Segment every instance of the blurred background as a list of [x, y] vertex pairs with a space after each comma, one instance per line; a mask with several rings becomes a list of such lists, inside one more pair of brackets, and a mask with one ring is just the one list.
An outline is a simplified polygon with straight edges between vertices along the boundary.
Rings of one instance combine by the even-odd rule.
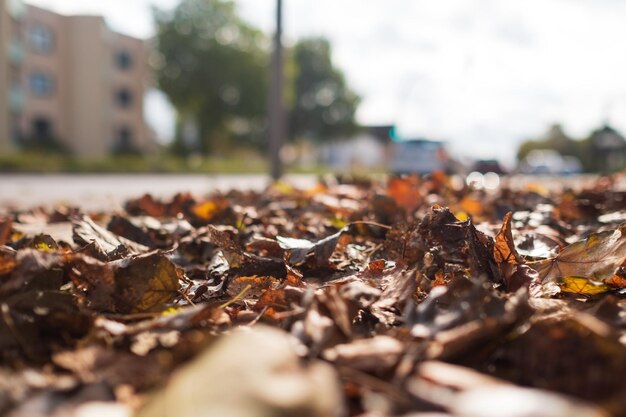
[[[615, 0], [557, 0], [543, 1], [483, 0], [440, 2], [413, 0], [320, 0], [313, 2], [284, 0], [283, 67], [284, 145], [279, 152], [288, 172], [426, 173], [437, 169], [459, 174], [511, 173], [559, 175], [620, 171], [626, 166], [626, 24], [626, 3]], [[0, 0], [0, 172], [143, 172], [268, 173], [270, 79], [277, 0]]]

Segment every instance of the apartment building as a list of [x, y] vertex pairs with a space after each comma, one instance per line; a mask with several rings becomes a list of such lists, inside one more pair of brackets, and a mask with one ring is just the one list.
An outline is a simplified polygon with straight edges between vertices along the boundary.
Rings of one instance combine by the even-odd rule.
[[79, 156], [100, 156], [119, 151], [137, 150], [146, 152], [154, 148], [154, 139], [143, 118], [143, 99], [148, 80], [146, 42], [111, 31], [100, 16], [65, 16], [22, 3], [18, 0], [0, 0], [0, 92], [3, 98], [0, 108], [0, 148], [5, 149], [27, 143], [46, 142], [60, 145]]
[[21, 79], [21, 73], [20, 68], [23, 57], [22, 50], [19, 38], [21, 28], [20, 23], [24, 10], [20, 2], [9, 0], [0, 0], [0, 149], [9, 148], [13, 144], [11, 139], [16, 132], [13, 127], [17, 122], [16, 117], [21, 112], [24, 102], [20, 87]]

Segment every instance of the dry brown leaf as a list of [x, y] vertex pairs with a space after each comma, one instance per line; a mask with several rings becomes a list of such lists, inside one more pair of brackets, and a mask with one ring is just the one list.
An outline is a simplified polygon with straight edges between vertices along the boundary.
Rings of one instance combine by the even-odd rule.
[[565, 247], [556, 257], [530, 265], [538, 272], [539, 282], [561, 282], [564, 277], [581, 277], [601, 282], [611, 279], [626, 259], [626, 225], [622, 225], [618, 230], [591, 234], [587, 239]]
[[152, 311], [160, 309], [175, 298], [178, 294], [180, 276], [175, 265], [164, 255], [160, 253], [153, 253], [120, 261], [117, 265], [115, 276], [116, 290], [115, 294], [117, 310], [124, 313]]

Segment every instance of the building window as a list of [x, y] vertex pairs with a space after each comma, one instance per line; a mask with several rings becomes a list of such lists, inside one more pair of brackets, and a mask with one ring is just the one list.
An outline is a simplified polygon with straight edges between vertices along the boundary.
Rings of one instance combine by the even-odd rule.
[[132, 132], [130, 128], [126, 127], [123, 127], [119, 129], [118, 134], [118, 144], [124, 147], [130, 147], [132, 144]]
[[48, 53], [53, 49], [54, 43], [54, 37], [52, 31], [46, 27], [42, 25], [35, 25], [30, 28], [29, 33], [29, 41], [30, 45], [35, 51], [43, 53]]
[[119, 69], [124, 70], [129, 70], [133, 65], [133, 59], [131, 55], [128, 51], [121, 51], [116, 54], [115, 59], [116, 64]]
[[52, 95], [54, 90], [54, 83], [51, 76], [42, 72], [35, 72], [30, 75], [29, 80], [30, 89], [32, 93], [36, 96], [43, 97]]
[[135, 146], [133, 132], [131, 128], [127, 126], [122, 126], [117, 131], [113, 149], [113, 153], [118, 155], [122, 155], [127, 154], [136, 155], [141, 153], [139, 149]]
[[133, 96], [131, 92], [131, 91], [126, 88], [122, 88], [117, 91], [115, 95], [115, 98], [118, 105], [123, 108], [127, 108], [131, 106], [133, 102]]

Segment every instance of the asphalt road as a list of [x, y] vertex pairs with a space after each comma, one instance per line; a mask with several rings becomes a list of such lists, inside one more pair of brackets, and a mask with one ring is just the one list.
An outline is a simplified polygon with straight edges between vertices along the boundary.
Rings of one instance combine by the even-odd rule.
[[[161, 198], [171, 197], [177, 193], [187, 191], [195, 194], [202, 195], [216, 190], [225, 191], [232, 189], [262, 191], [270, 182], [269, 177], [262, 175], [219, 175], [215, 176], [203, 175], [129, 175], [123, 174], [107, 175], [0, 175], [0, 209], [6, 209], [10, 207], [22, 209], [37, 206], [51, 206], [64, 203], [79, 206], [86, 210], [111, 210], [122, 206], [124, 201], [148, 193]], [[315, 184], [317, 177], [309, 175], [293, 175], [286, 177], [286, 180], [298, 187], [308, 187]]]
[[[59, 204], [68, 204], [78, 206], [86, 210], [113, 210], [120, 207], [127, 199], [139, 197], [146, 193], [162, 198], [171, 197], [177, 193], [186, 191], [199, 195], [203, 195], [216, 190], [225, 191], [232, 189], [261, 191], [270, 183], [269, 177], [262, 175], [182, 175], [160, 174], [70, 175], [44, 175], [0, 174], [0, 212], [12, 208], [22, 209], [37, 206], [45, 206], [49, 207]], [[577, 189], [593, 186], [596, 176], [542, 177], [517, 175], [502, 178], [502, 184], [513, 188], [540, 187], [553, 191], [567, 187]], [[308, 188], [316, 183], [316, 175], [292, 175], [285, 177], [287, 181], [300, 188]], [[626, 191], [626, 174], [618, 178], [615, 187]]]

